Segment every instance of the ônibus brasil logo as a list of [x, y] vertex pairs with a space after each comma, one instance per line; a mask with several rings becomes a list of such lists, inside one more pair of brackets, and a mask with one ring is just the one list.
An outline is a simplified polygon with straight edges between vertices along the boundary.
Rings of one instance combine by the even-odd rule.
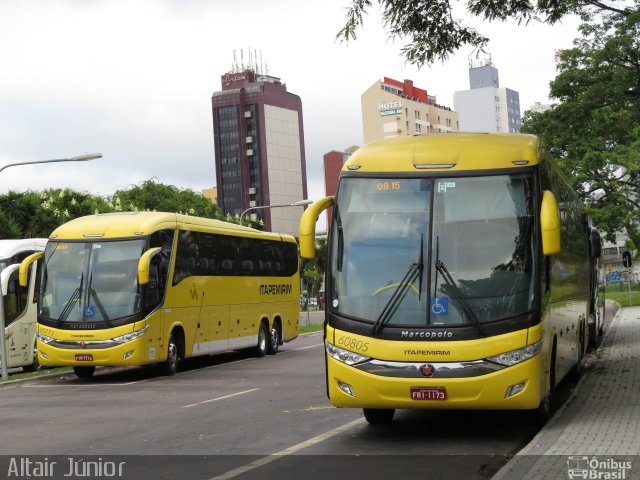
[[631, 474], [632, 462], [610, 458], [602, 460], [594, 456], [590, 458], [587, 456], [569, 456], [567, 460], [567, 471], [569, 479], [579, 478], [584, 479], [623, 480], [630, 478], [629, 474]]

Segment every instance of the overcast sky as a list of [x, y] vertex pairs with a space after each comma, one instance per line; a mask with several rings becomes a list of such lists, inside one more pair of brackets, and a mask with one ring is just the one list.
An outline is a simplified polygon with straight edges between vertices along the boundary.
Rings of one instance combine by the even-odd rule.
[[[215, 185], [211, 94], [221, 89], [220, 76], [229, 71], [243, 49], [245, 63], [250, 49], [258, 52], [271, 75], [281, 78], [288, 90], [302, 98], [309, 194], [314, 200], [324, 195], [322, 154], [362, 143], [360, 94], [380, 78], [410, 79], [436, 97], [439, 104], [453, 107], [453, 92], [468, 89], [469, 47], [448, 60], [419, 70], [404, 63], [399, 53], [402, 41], [389, 42], [375, 10], [367, 17], [356, 41], [346, 44], [335, 41], [335, 35], [343, 24], [349, 0], [302, 1], [298, 0], [1, 0], [0, 9], [0, 167], [10, 163], [69, 157], [88, 152], [101, 152], [104, 158], [91, 162], [12, 167], [0, 172], [0, 193], [66, 187], [103, 195], [154, 177], [157, 181], [197, 191]], [[519, 91], [522, 113], [536, 101], [548, 103], [548, 84], [555, 76], [554, 51], [571, 47], [578, 23], [575, 19], [554, 27], [508, 23], [483, 24], [473, 21], [491, 40], [488, 51], [499, 74], [500, 86]]]

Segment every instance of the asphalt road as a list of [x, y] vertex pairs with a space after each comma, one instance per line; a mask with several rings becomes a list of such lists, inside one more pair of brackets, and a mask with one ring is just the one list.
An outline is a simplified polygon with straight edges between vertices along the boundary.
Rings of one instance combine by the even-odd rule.
[[69, 375], [7, 385], [0, 388], [0, 477], [28, 478], [10, 473], [24, 473], [28, 462], [41, 462], [43, 468], [55, 460], [54, 475], [39, 478], [111, 478], [252, 479], [389, 478], [393, 476], [446, 479], [488, 479], [538, 431], [522, 412], [398, 411], [391, 425], [369, 426], [359, 410], [332, 408], [326, 398], [322, 338], [321, 334], [303, 336], [285, 345], [278, 355], [262, 358], [233, 354], [184, 362], [182, 370], [174, 377], [159, 376], [154, 368], [100, 369], [92, 379], [81, 380]]

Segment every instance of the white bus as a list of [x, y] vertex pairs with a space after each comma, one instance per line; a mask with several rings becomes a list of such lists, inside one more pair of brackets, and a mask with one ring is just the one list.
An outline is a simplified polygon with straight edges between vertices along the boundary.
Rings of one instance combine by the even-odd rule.
[[22, 367], [24, 371], [35, 371], [40, 367], [36, 353], [36, 327], [37, 305], [34, 299], [34, 275], [37, 263], [33, 264], [27, 287], [19, 286], [19, 268], [22, 260], [33, 253], [44, 250], [47, 239], [37, 239], [9, 240], [0, 240], [0, 276], [4, 310], [7, 368]]

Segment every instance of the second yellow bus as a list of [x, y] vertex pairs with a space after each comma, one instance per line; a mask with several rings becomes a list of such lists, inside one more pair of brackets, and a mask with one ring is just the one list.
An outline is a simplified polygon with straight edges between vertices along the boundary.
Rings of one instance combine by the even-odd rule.
[[298, 336], [299, 304], [299, 282], [297, 244], [292, 236], [264, 232], [220, 221], [170, 213], [148, 212], [92, 215], [73, 220], [55, 230], [50, 236], [45, 251], [28, 257], [21, 266], [21, 281], [25, 281], [30, 262], [42, 257], [38, 271], [38, 352], [40, 364], [44, 366], [72, 366], [78, 377], [92, 377], [96, 366], [131, 366], [159, 364], [167, 375], [176, 373], [180, 359], [250, 348], [259, 356], [276, 353], [280, 345]]

